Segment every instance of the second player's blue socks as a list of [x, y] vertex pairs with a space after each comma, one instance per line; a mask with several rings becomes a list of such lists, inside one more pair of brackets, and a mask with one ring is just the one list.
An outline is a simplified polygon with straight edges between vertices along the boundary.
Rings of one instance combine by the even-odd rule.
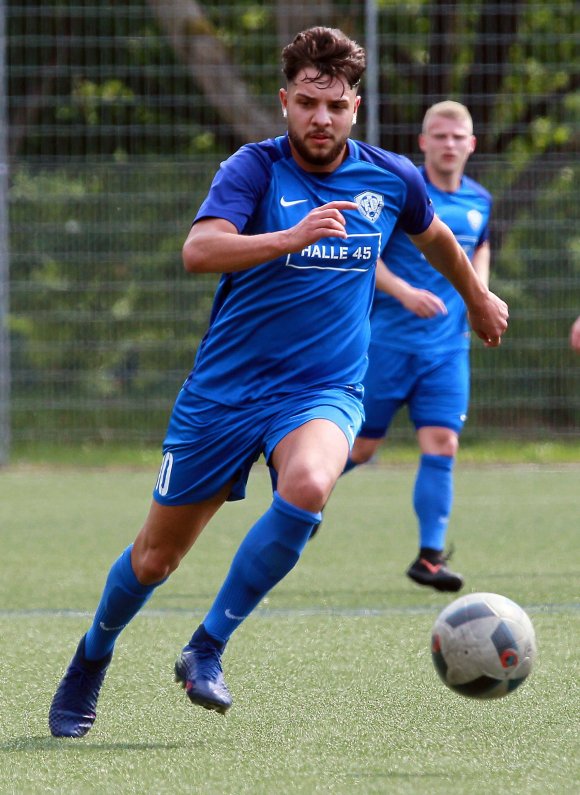
[[113, 648], [116, 640], [121, 631], [137, 613], [150, 597], [155, 589], [162, 582], [151, 585], [142, 585], [136, 578], [131, 562], [131, 544], [114, 563], [106, 580], [105, 587], [92, 624], [85, 638], [85, 656], [90, 660], [99, 660], [106, 656]]
[[296, 564], [308, 540], [314, 525], [321, 521], [322, 515], [304, 510], [287, 502], [275, 491], [271, 506], [254, 525], [243, 540], [233, 560], [228, 574], [209, 612], [203, 622], [204, 629], [213, 637], [224, 644], [233, 632], [266, 595]]
[[455, 459], [451, 457], [423, 454], [420, 459], [413, 495], [413, 505], [419, 521], [420, 547], [435, 550], [443, 550], [445, 546], [445, 540], [453, 499], [453, 467]]

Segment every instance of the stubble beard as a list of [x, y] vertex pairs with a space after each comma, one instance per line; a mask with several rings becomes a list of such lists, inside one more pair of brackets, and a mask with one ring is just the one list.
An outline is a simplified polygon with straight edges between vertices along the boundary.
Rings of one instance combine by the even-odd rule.
[[289, 126], [288, 131], [288, 136], [290, 141], [302, 159], [311, 165], [316, 166], [324, 166], [329, 165], [337, 159], [343, 151], [346, 145], [347, 137], [345, 136], [335, 141], [331, 149], [326, 152], [317, 155], [312, 152], [303, 139], [301, 139]]

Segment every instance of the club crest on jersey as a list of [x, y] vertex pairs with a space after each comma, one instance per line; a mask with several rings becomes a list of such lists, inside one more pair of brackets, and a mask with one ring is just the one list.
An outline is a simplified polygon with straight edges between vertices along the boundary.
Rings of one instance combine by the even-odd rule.
[[467, 212], [467, 217], [468, 221], [473, 231], [478, 231], [481, 226], [483, 219], [482, 213], [477, 210], [473, 209]]
[[354, 197], [354, 200], [358, 206], [358, 209], [362, 216], [373, 223], [375, 223], [379, 217], [384, 206], [384, 200], [382, 195], [369, 191], [365, 191]]

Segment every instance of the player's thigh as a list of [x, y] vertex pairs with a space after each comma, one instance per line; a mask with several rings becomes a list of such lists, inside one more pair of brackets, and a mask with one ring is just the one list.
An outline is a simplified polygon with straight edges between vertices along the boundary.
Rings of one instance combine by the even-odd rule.
[[303, 470], [315, 473], [321, 471], [336, 479], [342, 471], [348, 455], [349, 445], [347, 438], [342, 430], [330, 420], [324, 419], [313, 419], [295, 429], [285, 436], [276, 446], [273, 452], [271, 461], [278, 472], [279, 481], [284, 478]]
[[265, 452], [268, 463], [278, 472], [277, 483], [278, 491], [283, 498], [308, 510], [319, 510], [327, 499], [346, 462], [350, 447], [354, 442], [362, 420], [361, 393], [357, 390], [329, 389], [316, 394], [300, 396], [300, 409], [289, 402], [281, 408], [266, 440]]
[[469, 362], [469, 350], [459, 350], [441, 356], [425, 357], [422, 368], [408, 402], [410, 418], [418, 430], [426, 426], [449, 428], [459, 434], [467, 418], [470, 385]]

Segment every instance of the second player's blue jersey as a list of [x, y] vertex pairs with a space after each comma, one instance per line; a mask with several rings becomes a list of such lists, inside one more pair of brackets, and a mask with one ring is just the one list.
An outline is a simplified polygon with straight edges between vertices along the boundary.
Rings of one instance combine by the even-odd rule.
[[[381, 291], [376, 291], [371, 317], [372, 339], [374, 344], [409, 352], [427, 350], [438, 353], [469, 347], [470, 335], [463, 299], [447, 279], [430, 265], [422, 254], [413, 244], [401, 228], [397, 227], [385, 250], [383, 260], [391, 271], [414, 287], [428, 290], [442, 299], [447, 308], [447, 315], [439, 315], [429, 318], [421, 318], [408, 310], [395, 298]], [[467, 176], [463, 176], [459, 189], [450, 193], [441, 190], [430, 184], [423, 166], [421, 171], [436, 213], [451, 230], [471, 261], [476, 249], [489, 239], [488, 227], [492, 203], [491, 195], [479, 184]]]
[[222, 164], [194, 221], [212, 217], [229, 220], [241, 234], [252, 235], [292, 228], [314, 208], [337, 199], [357, 202], [358, 210], [345, 211], [347, 238], [327, 238], [253, 268], [222, 275], [216, 293], [208, 330], [199, 347], [194, 368], [186, 382], [188, 389], [217, 402], [235, 406], [253, 400], [276, 400], [279, 396], [319, 387], [359, 385], [365, 373], [370, 332], [369, 315], [374, 291], [375, 265], [397, 223], [412, 235], [426, 230], [434, 215], [422, 178], [409, 159], [349, 139], [347, 157], [334, 172], [326, 174], [305, 172], [294, 161], [286, 135], [243, 147]]

